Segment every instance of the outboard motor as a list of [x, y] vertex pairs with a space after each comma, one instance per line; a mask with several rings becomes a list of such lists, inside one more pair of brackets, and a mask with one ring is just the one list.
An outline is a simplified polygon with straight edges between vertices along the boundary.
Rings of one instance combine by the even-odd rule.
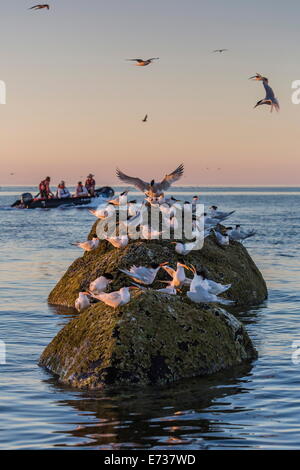
[[26, 206], [27, 206], [33, 201], [33, 197], [31, 193], [23, 193], [21, 196], [21, 203], [25, 205]]

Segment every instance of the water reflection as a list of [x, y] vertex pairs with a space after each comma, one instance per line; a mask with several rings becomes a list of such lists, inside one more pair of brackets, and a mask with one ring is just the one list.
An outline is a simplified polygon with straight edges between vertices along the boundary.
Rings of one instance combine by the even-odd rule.
[[[147, 448], [157, 449], [166, 448], [186, 449], [190, 447], [194, 449], [207, 447], [210, 436], [216, 436], [220, 431], [218, 420], [210, 420], [205, 415], [218, 399], [219, 412], [224, 404], [224, 409], [228, 414], [241, 411], [226, 407], [227, 398], [236, 394], [246, 393], [248, 380], [251, 375], [252, 366], [248, 363], [208, 377], [184, 380], [170, 386], [136, 389], [112, 389], [101, 392], [77, 392], [76, 398], [55, 402], [59, 406], [68, 406], [73, 408], [79, 416], [87, 416], [88, 420], [78, 422], [70, 430], [66, 429], [58, 432], [76, 438], [70, 443], [56, 444], [56, 447], [66, 446], [93, 447], [104, 449]], [[64, 392], [71, 391], [69, 387], [59, 384], [56, 379], [50, 378], [45, 381], [52, 389]]]

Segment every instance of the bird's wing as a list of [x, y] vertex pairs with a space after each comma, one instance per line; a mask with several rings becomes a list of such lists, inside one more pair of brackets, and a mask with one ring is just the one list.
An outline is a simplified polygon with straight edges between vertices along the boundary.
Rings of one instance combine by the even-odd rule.
[[144, 60], [142, 59], [140, 59], [136, 58], [138, 59], [126, 59], [127, 61], [131, 61], [144, 62]]
[[159, 58], [158, 57], [154, 57], [154, 58], [147, 59], [150, 61], [155, 60], [159, 60]]
[[180, 179], [183, 174], [184, 168], [183, 164], [181, 164], [177, 169], [170, 174], [165, 176], [165, 177], [159, 185], [162, 190], [166, 190], [175, 182]]
[[264, 81], [263, 80], [263, 85], [266, 91], [266, 95], [265, 99], [268, 100], [272, 100], [272, 102], [275, 98], [275, 96], [272, 88]]
[[118, 178], [127, 183], [132, 185], [136, 187], [142, 191], [144, 191], [148, 189], [149, 183], [145, 182], [139, 178], [135, 177], [132, 177], [128, 176], [122, 172], [121, 172], [118, 168], [116, 172], [118, 177]]

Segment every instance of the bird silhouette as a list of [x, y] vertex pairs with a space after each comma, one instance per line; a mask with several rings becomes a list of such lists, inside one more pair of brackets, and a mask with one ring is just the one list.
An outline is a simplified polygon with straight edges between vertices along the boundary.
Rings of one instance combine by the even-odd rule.
[[147, 122], [148, 118], [148, 114], [147, 113], [142, 121], [143, 122]]
[[152, 63], [152, 61], [160, 59], [157, 57], [155, 58], [151, 58], [146, 60], [142, 59], [125, 59], [129, 61], [133, 61], [138, 62], [134, 65], [139, 66], [146, 66]]
[[37, 4], [39, 5], [35, 5], [28, 9], [40, 10], [41, 9], [45, 9], [45, 8], [49, 10], [50, 8], [49, 4]]

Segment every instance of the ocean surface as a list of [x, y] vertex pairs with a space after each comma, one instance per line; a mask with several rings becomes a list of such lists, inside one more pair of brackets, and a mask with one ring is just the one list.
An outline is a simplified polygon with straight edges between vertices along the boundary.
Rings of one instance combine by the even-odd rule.
[[250, 365], [242, 366], [210, 377], [187, 380], [168, 386], [143, 390], [131, 389], [94, 393], [73, 390], [59, 384], [55, 378], [37, 365], [40, 353], [74, 313], [71, 309], [50, 307], [47, 303], [47, 295], [73, 260], [82, 253], [69, 242], [85, 239], [95, 218], [85, 209], [21, 210], [8, 208], [21, 193], [29, 190], [35, 193], [37, 189], [24, 187], [0, 187], [0, 340], [6, 343], [6, 364], [0, 365], [0, 449], [139, 449], [152, 450], [175, 449], [300, 449], [300, 356], [297, 352], [297, 342], [300, 350], [300, 188], [217, 188], [176, 187], [172, 194], [189, 201], [194, 194], [199, 194], [206, 205], [216, 204], [223, 210], [237, 210], [230, 220], [230, 224], [241, 223], [244, 228], [256, 228], [258, 235], [244, 243], [263, 274], [269, 288], [269, 299], [262, 305], [239, 312], [239, 318], [245, 325], [259, 353], [258, 359]]

